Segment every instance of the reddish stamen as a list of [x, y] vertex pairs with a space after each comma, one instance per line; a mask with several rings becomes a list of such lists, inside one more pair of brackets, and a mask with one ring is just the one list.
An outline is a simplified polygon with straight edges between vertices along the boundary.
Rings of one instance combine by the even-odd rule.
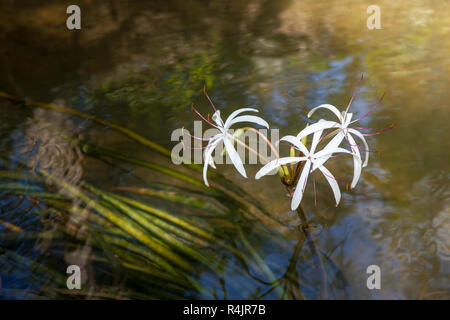
[[284, 164], [284, 166], [291, 167], [297, 165], [300, 161], [299, 162]]
[[[202, 150], [206, 148], [208, 146], [204, 146], [200, 147], [190, 147], [191, 151], [192, 150], [202, 149]], [[183, 145], [183, 149], [186, 148], [184, 141], [181, 141], [182, 145]]]
[[355, 96], [363, 80], [363, 78], [364, 74], [362, 74], [360, 79], [356, 87], [352, 96], [346, 109], [346, 112], [344, 113], [347, 113], [349, 108], [350, 107]]
[[[195, 136], [191, 134], [187, 131], [186, 133], [188, 133], [186, 134], [195, 139], [197, 139], [203, 141], [208, 141], [212, 139], [214, 137], [207, 138], [203, 138]], [[184, 126], [182, 129], [182, 135], [184, 135]]]
[[[350, 146], [352, 153], [356, 153], [355, 152], [353, 149], [354, 146], [355, 148], [355, 146], [359, 149], [361, 150], [360, 145], [356, 143], [357, 144], [353, 145], [351, 144], [349, 139], [348, 136], [349, 132], [348, 134], [348, 130], [346, 131], [345, 132], [345, 136], [347, 144]], [[349, 128], [344, 128], [347, 129]]]
[[369, 114], [375, 110], [375, 109], [383, 99], [386, 93], [386, 91], [378, 101], [375, 106], [371, 108], [368, 112], [361, 117], [357, 119], [352, 121], [353, 122], [359, 121], [360, 120], [364, 118]]
[[209, 121], [202, 115], [196, 110], [198, 109], [194, 109], [196, 108], [192, 105], [192, 108], [197, 115], [198, 115], [206, 122], [212, 126], [217, 128], [218, 127]]
[[361, 145], [355, 142], [355, 144], [351, 144], [350, 139], [349, 141], [348, 134], [349, 134], [346, 130], [345, 134], [345, 138], [347, 143], [351, 148], [353, 152], [353, 147], [357, 147], [359, 148], [360, 146]]
[[338, 182], [342, 182], [348, 184], [348, 182], [344, 180], [336, 179], [335, 177], [327, 175], [328, 174], [323, 173], [324, 175]]
[[204, 86], [203, 89], [204, 89], [204, 93], [209, 101], [211, 105], [215, 112], [217, 111], [212, 101], [207, 93], [206, 88], [206, 86]]
[[[361, 147], [361, 144], [357, 144], [353, 146], [357, 146], [360, 151], [371, 153], [377, 153], [380, 151], [376, 150], [368, 150], [364, 148]], [[346, 138], [346, 141], [348, 145], [352, 148], [352, 152], [353, 151], [353, 147], [351, 143], [348, 140], [348, 138]]]
[[353, 128], [351, 129], [365, 130], [376, 131], [374, 132], [381, 133], [390, 130], [396, 127], [396, 124], [391, 124], [389, 127], [381, 129], [370, 128], [362, 127], [355, 127], [345, 128], [348, 129]]
[[377, 153], [380, 151], [376, 150], [368, 150], [361, 148], [359, 148], [360, 150], [365, 152], [372, 153]]
[[289, 143], [285, 141], [281, 140], [280, 140], [279, 142], [287, 146], [292, 147], [294, 147]]
[[[324, 133], [326, 134], [323, 134], [323, 135], [319, 140], [318, 144], [325, 138], [332, 129], [337, 128], [334, 126], [338, 125], [337, 123], [332, 127], [328, 129], [329, 130]], [[341, 129], [342, 131], [342, 128]]]
[[370, 136], [377, 135], [392, 129], [396, 127], [396, 125], [395, 124], [391, 124], [389, 127], [382, 129], [376, 129], [376, 132], [372, 133], [362, 133], [363, 136]]

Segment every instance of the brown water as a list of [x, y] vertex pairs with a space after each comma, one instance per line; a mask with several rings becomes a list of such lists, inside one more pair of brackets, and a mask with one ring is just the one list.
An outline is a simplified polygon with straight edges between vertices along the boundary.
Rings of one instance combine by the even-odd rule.
[[[280, 129], [281, 135], [296, 133], [305, 125], [309, 109], [324, 102], [345, 108], [362, 73], [366, 77], [351, 109], [362, 116], [385, 91], [386, 96], [376, 110], [361, 121], [364, 126], [382, 128], [396, 123], [395, 129], [369, 139], [369, 145], [381, 153], [372, 155], [357, 187], [343, 193], [341, 204], [336, 208], [329, 187], [319, 180], [317, 208], [312, 193], [308, 193], [302, 202], [317, 231], [314, 235], [319, 248], [333, 263], [337, 289], [325, 298], [450, 299], [450, 193], [449, 189], [450, 53], [450, 4], [444, 1], [380, 1], [382, 30], [368, 30], [366, 23], [368, 2], [360, 1], [232, 1], [207, 3], [202, 1], [109, 1], [81, 1], [82, 28], [79, 32], [65, 29], [65, 1], [49, 1], [44, 5], [34, 1], [3, 1], [0, 7], [0, 89], [21, 97], [64, 105], [99, 116], [133, 130], [171, 149], [170, 133], [181, 126], [190, 127], [196, 118], [190, 107], [192, 102], [204, 113], [211, 112], [201, 90], [204, 84], [224, 115], [241, 106], [257, 107], [272, 127]], [[172, 183], [141, 169], [115, 167], [87, 158], [82, 152], [38, 122], [37, 118], [44, 119], [63, 131], [79, 134], [92, 142], [143, 158], [153, 159], [150, 152], [91, 122], [48, 110], [31, 110], [1, 102], [0, 147], [2, 168], [15, 169], [19, 158], [34, 166], [49, 168], [75, 185], [84, 179], [106, 189], [116, 186], [134, 186], [138, 180]], [[313, 279], [318, 270], [306, 262], [308, 247], [303, 248], [297, 262], [292, 257], [298, 237], [297, 222], [289, 213], [289, 200], [276, 176], [245, 180], [232, 169], [222, 166], [218, 169], [257, 198], [284, 227], [250, 236], [259, 254], [276, 276], [281, 275], [292, 261], [296, 262], [304, 298], [319, 298]], [[26, 265], [16, 266], [6, 259], [0, 261], [3, 288], [10, 288], [5, 297], [29, 297], [38, 284], [29, 279], [33, 269]], [[2, 196], [0, 220], [41, 232], [52, 228], [36, 218], [20, 219], [26, 209], [24, 204], [14, 205], [14, 199]], [[248, 298], [257, 286], [243, 269], [224, 270], [228, 298]], [[15, 251], [34, 259], [56, 251], [65, 264], [71, 261], [70, 254], [58, 244], [43, 241], [29, 245], [27, 241], [14, 247]], [[381, 266], [382, 290], [368, 290], [366, 268], [373, 264]], [[102, 271], [87, 263], [86, 267], [96, 280], [90, 284], [93, 289], [102, 285]], [[346, 163], [341, 176], [348, 180], [351, 174], [350, 163]], [[197, 276], [209, 290], [209, 274]], [[280, 299], [280, 291], [274, 290], [267, 298]], [[257, 166], [249, 167], [250, 178], [256, 171]]]

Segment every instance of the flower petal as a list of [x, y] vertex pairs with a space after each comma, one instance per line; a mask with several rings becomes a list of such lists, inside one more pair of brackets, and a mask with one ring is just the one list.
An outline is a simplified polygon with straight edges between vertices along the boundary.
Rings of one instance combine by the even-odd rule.
[[344, 153], [353, 155], [354, 159], [354, 162], [356, 158], [361, 164], [361, 162], [360, 157], [347, 150], [343, 148], [336, 148], [327, 150], [324, 149], [314, 155], [314, 159], [315, 157], [316, 159], [314, 162], [314, 170], [321, 167], [334, 153]]
[[223, 127], [224, 125], [223, 120], [221, 118], [220, 114], [220, 110], [218, 110], [213, 114], [212, 119], [212, 120], [216, 122], [216, 123], [219, 127]]
[[255, 179], [259, 179], [263, 176], [267, 174], [279, 166], [291, 163], [295, 163], [306, 160], [306, 157], [283, 157], [285, 158], [276, 159], [272, 161], [271, 161], [264, 166], [256, 173], [255, 178]]
[[207, 177], [208, 161], [205, 161], [203, 167], [203, 177], [205, 185], [209, 187], [209, 184], [207, 178]]
[[361, 173], [361, 160], [360, 153], [355, 141], [351, 135], [352, 134], [347, 134], [346, 137], [349, 141], [348, 141], [351, 147], [351, 149], [355, 155], [353, 157], [354, 166], [354, 170], [353, 179], [351, 184], [351, 188], [355, 187], [360, 177]]
[[229, 122], [230, 122], [239, 114], [243, 112], [250, 111], [254, 112], [258, 112], [258, 110], [253, 108], [240, 108], [231, 113], [229, 117], [227, 118], [225, 122], [224, 127], [229, 127]]
[[279, 140], [281, 141], [285, 141], [290, 143], [299, 149], [304, 155], [308, 155], [309, 153], [309, 152], [305, 146], [303, 144], [298, 138], [294, 136], [289, 135], [284, 137], [283, 137]]
[[341, 113], [335, 106], [328, 104], [323, 104], [316, 107], [309, 111], [308, 116], [308, 117], [312, 117], [311, 116], [316, 110], [320, 108], [324, 108], [329, 110], [333, 112], [338, 118], [342, 123], [342, 117]]
[[343, 130], [340, 130], [327, 144], [323, 149], [333, 149], [338, 147], [341, 143], [345, 136]]
[[314, 132], [312, 141], [310, 149], [310, 154], [314, 154], [316, 148], [318, 143], [319, 143], [320, 139], [321, 136], [323, 131], [318, 131]]
[[368, 145], [366, 140], [363, 135], [359, 131], [352, 128], [348, 128], [348, 131], [353, 134], [357, 136], [361, 139], [364, 144], [364, 147], [366, 152], [366, 156], [364, 161], [363, 168], [366, 167], [369, 162], [369, 145]]
[[366, 167], [368, 163], [369, 155], [369, 147], [363, 135], [358, 131], [352, 128], [348, 128], [348, 131], [353, 134], [354, 134], [360, 138], [363, 142], [365, 147], [365, 160], [363, 166], [364, 167]]
[[316, 158], [315, 163], [314, 170], [318, 168], [330, 158], [335, 151], [332, 150], [334, 150], [338, 147], [344, 138], [344, 134], [343, 133], [341, 129], [330, 141], [321, 151], [317, 152], [312, 157]]
[[291, 208], [292, 210], [296, 210], [301, 202], [309, 173], [311, 164], [310, 160], [309, 162], [308, 160], [305, 164], [298, 182], [291, 202]]
[[235, 167], [240, 174], [246, 178], [247, 178], [243, 163], [236, 150], [235, 150], [233, 145], [225, 135], [223, 139], [226, 151], [232, 162]]
[[[209, 165], [214, 169], [216, 169], [216, 166], [214, 162], [214, 157], [212, 156], [212, 152], [214, 151], [209, 152], [211, 153], [209, 157]], [[216, 146], [215, 146], [211, 149], [215, 150]]]
[[216, 144], [212, 144], [207, 146], [204, 153], [204, 157], [203, 176], [204, 182], [206, 186], [210, 186], [209, 185], [207, 178], [207, 170], [209, 165], [211, 165], [214, 169], [215, 167], [215, 165], [212, 157], [212, 153], [217, 145], [217, 142]]
[[233, 125], [234, 124], [240, 122], [250, 122], [255, 123], [264, 127], [269, 128], [269, 124], [263, 119], [261, 117], [249, 115], [243, 115], [245, 116], [240, 116], [236, 117], [229, 122], [228, 122], [226, 127], [224, 128], [227, 129]]
[[318, 152], [314, 154], [314, 159], [315, 157], [318, 161], [320, 158], [333, 155], [335, 153], [342, 153], [353, 154], [352, 152], [346, 149], [338, 147], [334, 148], [325, 148]]
[[317, 131], [321, 131], [326, 129], [335, 128], [339, 128], [340, 124], [336, 122], [332, 121], [329, 121], [323, 120], [304, 128], [303, 130], [298, 133], [297, 137], [298, 139], [302, 139], [304, 137]]
[[329, 170], [326, 167], [322, 166], [318, 168], [323, 174], [330, 185], [332, 189], [336, 202], [336, 206], [339, 204], [341, 196], [341, 192], [340, 191], [339, 186], [336, 180]]
[[344, 125], [343, 123], [344, 127], [348, 127], [348, 126], [351, 122], [351, 121], [353, 114], [351, 113], [347, 113], [345, 114]]

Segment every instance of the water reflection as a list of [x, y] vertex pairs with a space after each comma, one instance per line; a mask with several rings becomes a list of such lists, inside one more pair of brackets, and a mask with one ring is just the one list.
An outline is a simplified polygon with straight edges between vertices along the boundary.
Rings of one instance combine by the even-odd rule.
[[[387, 134], [373, 137], [369, 144], [381, 154], [373, 156], [356, 189], [343, 193], [343, 203], [336, 209], [325, 181], [318, 181], [318, 207], [310, 193], [304, 196], [306, 214], [317, 231], [313, 234], [327, 275], [327, 296], [322, 291], [320, 274], [295, 217], [290, 216], [288, 198], [275, 176], [259, 181], [245, 180], [223, 165], [220, 170], [259, 201], [271, 217], [246, 215], [247, 222], [233, 203], [215, 199], [212, 194], [202, 195], [203, 206], [226, 209], [225, 218], [188, 207], [185, 203], [163, 201], [154, 194], [147, 201], [209, 226], [216, 226], [219, 238], [247, 256], [245, 260], [224, 249], [218, 249], [217, 258], [222, 264], [220, 276], [194, 264], [192, 274], [206, 290], [185, 287], [181, 296], [200, 298], [388, 298], [449, 298], [450, 225], [449, 180], [449, 106], [450, 32], [449, 3], [379, 1], [382, 12], [382, 30], [368, 31], [365, 20], [366, 3], [359, 1], [342, 4], [325, 1], [231, 1], [206, 5], [197, 1], [180, 2], [112, 1], [98, 4], [84, 16], [82, 33], [63, 31], [65, 6], [56, 0], [44, 5], [4, 3], [1, 10], [0, 35], [2, 40], [0, 89], [21, 96], [66, 105], [132, 129], [155, 142], [170, 148], [170, 132], [193, 121], [190, 104], [195, 103], [201, 111], [209, 110], [201, 91], [204, 84], [225, 114], [240, 106], [258, 107], [272, 126], [280, 128], [282, 135], [298, 131], [305, 124], [307, 111], [318, 104], [327, 102], [341, 107], [346, 105], [362, 72], [367, 77], [352, 107], [354, 113], [363, 115], [386, 90], [386, 97], [375, 112], [364, 119], [368, 126], [381, 128], [396, 122], [397, 128]], [[41, 288], [59, 286], [51, 276], [34, 279], [38, 266], [56, 269], [63, 277], [66, 263], [87, 257], [86, 267], [91, 274], [86, 297], [128, 297], [128, 291], [147, 293], [139, 275], [127, 281], [119, 262], [103, 265], [94, 259], [102, 249], [88, 247], [84, 241], [68, 245], [57, 230], [60, 225], [71, 226], [71, 220], [41, 213], [48, 201], [42, 197], [49, 181], [36, 181], [32, 168], [48, 169], [55, 175], [77, 185], [85, 181], [103, 189], [157, 186], [158, 194], [176, 194], [182, 190], [194, 198], [196, 190], [188, 190], [174, 178], [110, 158], [92, 158], [80, 147], [48, 129], [42, 120], [66, 134], [139, 159], [165, 164], [165, 160], [94, 121], [41, 109], [31, 109], [1, 100], [0, 132], [2, 184], [0, 226], [2, 231], [1, 246], [7, 250], [0, 258], [3, 296], [20, 298], [54, 296]], [[366, 287], [366, 267], [372, 264], [380, 265], [383, 273], [382, 290], [369, 291]], [[4, 184], [12, 182], [8, 174], [26, 174], [15, 182], [38, 194], [29, 198], [6, 191]], [[76, 196], [69, 195], [71, 206], [86, 209]], [[343, 179], [351, 173], [349, 163], [342, 171]], [[23, 239], [29, 232], [40, 234], [38, 238]], [[151, 292], [151, 298], [172, 297]], [[93, 4], [87, 1], [81, 7], [92, 8]], [[243, 229], [245, 237], [241, 237], [236, 225]], [[102, 286], [116, 289], [102, 292]], [[257, 171], [250, 167], [249, 177]]]

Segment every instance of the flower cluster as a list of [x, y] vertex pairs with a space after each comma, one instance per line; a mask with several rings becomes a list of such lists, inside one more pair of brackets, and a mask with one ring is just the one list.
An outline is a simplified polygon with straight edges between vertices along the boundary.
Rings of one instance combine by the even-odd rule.
[[[275, 170], [279, 172], [283, 182], [292, 193], [291, 210], [297, 209], [301, 202], [309, 176], [319, 169], [332, 189], [337, 207], [341, 198], [341, 192], [337, 180], [325, 166], [326, 162], [331, 158], [342, 156], [351, 156], [353, 160], [353, 177], [350, 187], [355, 187], [361, 175], [362, 168], [367, 166], [370, 152], [365, 136], [375, 135], [392, 128], [393, 126], [380, 130], [351, 126], [356, 122], [367, 116], [376, 106], [360, 118], [352, 120], [353, 114], [348, 112], [350, 106], [355, 95], [354, 93], [345, 111], [341, 111], [331, 104], [323, 104], [313, 108], [308, 114], [309, 118], [319, 109], [325, 109], [330, 111], [337, 117], [337, 121], [322, 119], [306, 127], [295, 136], [290, 135], [283, 137], [279, 141], [290, 145], [292, 154], [288, 157], [280, 157], [264, 165], [256, 174], [255, 178], [259, 179]], [[253, 115], [243, 115], [244, 112], [259, 112], [252, 108], [242, 108], [234, 111], [224, 122], [205, 90], [205, 94], [214, 110], [212, 121], [204, 117], [193, 107], [194, 111], [206, 122], [219, 130], [219, 133], [208, 139], [192, 136], [193, 138], [208, 141], [203, 154], [204, 159], [203, 174], [204, 182], [208, 187], [207, 173], [208, 167], [216, 168], [212, 154], [218, 145], [222, 143], [235, 168], [243, 177], [247, 178], [243, 163], [238, 153], [234, 147], [235, 135], [230, 134], [230, 127], [236, 124], [245, 122], [257, 124], [268, 129], [268, 123], [260, 117]], [[306, 138], [313, 135], [309, 149], [306, 146]], [[365, 153], [364, 163], [361, 157], [361, 150]], [[356, 143], [355, 138], [361, 141], [364, 147]], [[318, 150], [322, 142], [326, 142], [325, 146]], [[364, 133], [364, 130], [374, 130], [370, 133]], [[314, 195], [315, 193], [315, 183], [313, 175]], [[294, 170], [288, 170], [294, 166]]]

